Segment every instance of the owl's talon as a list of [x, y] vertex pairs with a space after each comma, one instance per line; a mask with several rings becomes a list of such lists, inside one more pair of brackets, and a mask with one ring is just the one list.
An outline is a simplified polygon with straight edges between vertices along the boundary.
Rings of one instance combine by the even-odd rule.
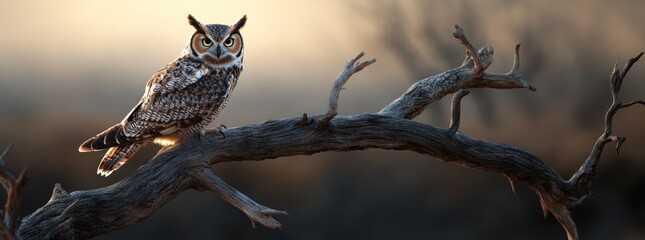
[[225, 138], [226, 138], [225, 134], [223, 132], [224, 129], [226, 129], [226, 126], [224, 125], [219, 125], [214, 128], [204, 129], [203, 128], [200, 132], [201, 137], [206, 136], [204, 135], [211, 134], [222, 135], [224, 139]]

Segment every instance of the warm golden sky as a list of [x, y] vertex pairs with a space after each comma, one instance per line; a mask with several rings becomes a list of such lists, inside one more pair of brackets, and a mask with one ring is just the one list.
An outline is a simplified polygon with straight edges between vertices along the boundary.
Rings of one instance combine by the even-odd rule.
[[[496, 54], [492, 70], [505, 71], [511, 66], [513, 44], [522, 43], [522, 69], [539, 92], [531, 93], [519, 90], [487, 91], [488, 99], [475, 98], [463, 108], [471, 113], [471, 134], [487, 138], [500, 136], [497, 130], [482, 126], [483, 115], [498, 116], [499, 127], [508, 132], [528, 131], [534, 127], [552, 127], [560, 132], [576, 131], [582, 134], [567, 135], [571, 144], [547, 146], [540, 150], [548, 152], [572, 146], [588, 151], [577, 143], [594, 135], [587, 131], [601, 119], [607, 94], [605, 83], [615, 61], [622, 62], [645, 48], [645, 21], [639, 18], [645, 1], [629, 0], [610, 5], [604, 1], [559, 1], [556, 8], [551, 1], [406, 1], [219, 1], [0, 1], [0, 92], [0, 120], [13, 121], [23, 115], [69, 118], [92, 117], [106, 126], [120, 120], [140, 98], [145, 83], [154, 72], [177, 57], [193, 30], [187, 23], [186, 16], [190, 13], [203, 23], [233, 23], [246, 13], [249, 20], [242, 31], [245, 41], [244, 72], [228, 107], [217, 120], [224, 124], [237, 125], [269, 119], [324, 112], [329, 88], [346, 61], [362, 50], [379, 61], [351, 79], [341, 95], [340, 114], [351, 114], [377, 111], [405, 91], [415, 78], [426, 76], [457, 66], [463, 58], [463, 49], [451, 36], [453, 24], [460, 23], [476, 46], [494, 46]], [[630, 81], [624, 94], [631, 99], [642, 95], [643, 81]], [[645, 75], [645, 68], [636, 66], [632, 72], [634, 78]], [[499, 140], [526, 141], [523, 136], [512, 134]], [[593, 124], [578, 130], [575, 126], [589, 118]], [[402, 58], [399, 49], [410, 49], [408, 62]], [[448, 119], [432, 111], [435, 121]], [[525, 108], [538, 114], [531, 116]], [[412, 69], [409, 64], [421, 66]]]
[[[257, 82], [269, 73], [275, 81], [290, 82], [304, 75], [292, 73], [295, 69], [308, 72], [310, 76], [322, 74], [333, 78], [338, 65], [360, 50], [365, 50], [389, 66], [380, 70], [390, 76], [402, 74], [397, 64], [389, 61], [388, 46], [374, 46], [379, 40], [375, 38], [376, 32], [385, 31], [380, 21], [389, 17], [380, 15], [393, 5], [402, 5], [407, 34], [420, 34], [419, 23], [431, 23], [438, 37], [437, 42], [449, 42], [452, 24], [460, 23], [478, 40], [487, 40], [483, 44], [495, 46], [498, 53], [497, 60], [507, 64], [512, 46], [519, 41], [521, 29], [544, 34], [535, 39], [536, 43], [548, 47], [554, 59], [566, 62], [575, 61], [576, 50], [570, 46], [610, 48], [612, 55], [607, 56], [610, 63], [636, 51], [644, 36], [642, 21], [637, 22], [629, 15], [637, 15], [645, 6], [634, 1], [609, 8], [604, 1], [572, 1], [558, 2], [558, 8], [545, 1], [492, 1], [499, 4], [489, 4], [485, 1], [436, 1], [424, 4], [430, 8], [423, 8], [409, 2], [397, 4], [393, 1], [170, 1], [2, 1], [0, 11], [0, 26], [4, 32], [0, 41], [1, 69], [28, 69], [61, 76], [65, 81], [88, 81], [88, 79], [64, 76], [88, 68], [111, 68], [115, 71], [129, 72], [141, 71], [141, 81], [130, 79], [114, 79], [115, 83], [122, 83], [140, 86], [152, 72], [176, 57], [192, 30], [185, 21], [189, 12], [205, 23], [232, 23], [246, 13], [250, 19], [243, 32], [245, 38], [247, 74]], [[417, 48], [428, 52], [425, 57], [429, 64], [446, 68], [456, 63], [446, 63], [434, 53], [438, 50]], [[502, 64], [495, 64], [495, 69], [507, 69]], [[427, 42], [414, 42], [419, 45], [433, 45]], [[473, 31], [472, 26], [480, 28]]]
[[[251, 94], [241, 99], [248, 103], [284, 101], [286, 109], [306, 108], [317, 107], [314, 111], [323, 110], [328, 88], [346, 61], [362, 50], [368, 50], [368, 56], [386, 60], [387, 50], [371, 51], [365, 47], [373, 44], [374, 40], [361, 35], [363, 30], [356, 28], [364, 25], [364, 17], [356, 17], [351, 7], [357, 3], [347, 4], [342, 1], [95, 1], [18, 1], [2, 3], [0, 10], [0, 26], [5, 32], [0, 40], [0, 84], [15, 90], [36, 92], [50, 102], [61, 102], [70, 109], [64, 114], [72, 114], [80, 108], [93, 108], [86, 98], [97, 95], [88, 92], [97, 91], [120, 108], [106, 111], [121, 116], [142, 94], [142, 87], [153, 72], [175, 59], [194, 30], [187, 23], [186, 16], [190, 13], [203, 23], [233, 23], [246, 13], [249, 19], [242, 33], [245, 40], [245, 71], [238, 87], [242, 95]], [[401, 76], [402, 70], [396, 64], [385, 71], [373, 71], [366, 76]], [[382, 85], [364, 84], [361, 95], [376, 87], [376, 92], [386, 92], [393, 82]], [[290, 93], [294, 93], [293, 98], [311, 97], [315, 99], [300, 101], [282, 100]], [[408, 82], [404, 81], [399, 86], [400, 91], [389, 96], [393, 97], [408, 87]], [[272, 107], [263, 106], [258, 112], [276, 113]], [[376, 110], [389, 100], [384, 99], [370, 111]], [[282, 115], [265, 115], [261, 118], [277, 117]], [[302, 89], [316, 90], [308, 92]]]
[[[185, 17], [190, 13], [203, 23], [233, 23], [246, 13], [248, 20], [242, 32], [245, 45], [244, 71], [228, 105], [214, 122], [232, 127], [273, 119], [323, 113], [326, 109], [329, 90], [345, 62], [363, 50], [378, 62], [352, 77], [340, 95], [339, 114], [354, 114], [377, 111], [404, 92], [415, 80], [461, 65], [465, 50], [452, 36], [453, 24], [461, 24], [475, 47], [492, 46], [496, 50], [492, 71], [507, 71], [512, 63], [512, 51], [515, 43], [522, 43], [520, 71], [538, 91], [476, 89], [463, 101], [461, 131], [476, 138], [515, 145], [540, 157], [567, 177], [579, 166], [602, 130], [602, 118], [609, 102], [608, 77], [614, 62], [622, 63], [645, 49], [645, 0], [608, 1], [604, 0], [573, 1], [515, 0], [355, 0], [158, 1], [39, 0], [35, 1], [0, 1], [0, 150], [10, 142], [16, 143], [10, 158], [17, 169], [29, 165], [30, 183], [25, 189], [26, 214], [47, 201], [54, 183], [61, 182], [67, 191], [105, 186], [129, 175], [154, 153], [148, 148], [110, 178], [96, 177], [95, 170], [102, 153], [77, 153], [77, 147], [82, 141], [121, 120], [141, 97], [145, 83], [154, 72], [177, 57], [193, 30]], [[457, 199], [479, 200], [484, 195], [492, 199], [506, 194], [515, 201], [504, 178], [433, 161], [419, 154], [389, 151], [358, 151], [349, 153], [329, 153], [260, 162], [216, 165], [227, 182], [235, 176], [254, 184], [230, 184], [258, 190], [265, 189], [267, 194], [248, 193], [255, 197], [303, 195], [291, 198], [293, 205], [304, 204], [330, 216], [325, 222], [342, 224], [336, 212], [354, 214], [372, 201], [332, 189], [364, 179], [361, 189], [373, 186], [379, 194], [397, 196], [406, 202], [382, 203], [407, 207], [411, 199], [439, 206], [416, 217], [443, 223], [445, 219], [435, 214], [468, 207]], [[233, 228], [228, 218], [193, 218], [193, 213], [211, 214], [206, 209], [214, 204], [215, 195], [210, 198], [197, 197], [203, 204], [183, 203], [165, 209], [181, 209], [180, 215], [159, 213], [149, 231], [170, 239], [203, 232], [248, 231], [250, 227]], [[624, 168], [636, 173], [625, 177], [643, 176], [645, 150], [644, 107], [636, 107], [617, 114], [615, 132], [628, 138], [618, 158], [608, 144], [599, 172]], [[645, 99], [645, 58], [633, 68], [624, 85], [624, 100]], [[449, 97], [434, 104], [415, 120], [444, 127], [449, 117]], [[285, 234], [298, 227], [306, 234], [316, 222], [301, 221], [301, 216], [320, 214], [298, 213], [296, 207], [292, 225], [285, 224]], [[455, 219], [466, 226], [488, 231], [489, 211], [516, 208], [494, 200], [501, 208], [478, 211], [487, 220], [474, 224]], [[379, 181], [402, 184], [395, 189], [409, 192], [406, 196], [381, 190]], [[335, 208], [348, 200], [331, 201], [337, 196], [356, 197], [356, 205], [343, 211]], [[457, 236], [451, 228], [441, 224], [429, 229], [426, 223], [416, 226], [423, 231], [451, 232], [449, 236]], [[624, 202], [605, 210], [616, 218], [614, 209], [631, 212]], [[521, 201], [532, 203], [531, 214], [538, 215], [537, 201], [521, 195]], [[159, 226], [179, 226], [172, 236], [158, 231]], [[352, 232], [362, 227], [387, 228], [363, 223], [346, 228]], [[603, 224], [580, 224], [588, 228], [613, 229]], [[452, 207], [433, 202], [444, 196]], [[485, 187], [504, 189], [487, 196]], [[408, 218], [386, 218], [403, 224]], [[365, 211], [382, 214], [383, 207]], [[459, 195], [468, 189], [479, 189], [468, 195]], [[621, 188], [629, 181], [617, 177]], [[499, 223], [500, 229], [508, 230], [508, 225]], [[345, 169], [346, 160], [355, 166]], [[619, 194], [598, 194], [615, 198]], [[563, 237], [558, 227], [555, 236]]]
[[[50, 1], [14, 1], [3, 3], [0, 12], [0, 25], [5, 33], [0, 40], [0, 50], [3, 56], [15, 57], [27, 62], [36, 60], [41, 67], [51, 71], [73, 71], [77, 64], [91, 63], [117, 65], [130, 69], [143, 68], [156, 69], [178, 55], [186, 40], [194, 32], [185, 20], [188, 12], [204, 23], [232, 23], [245, 14], [250, 18], [243, 32], [248, 53], [245, 59], [254, 69], [288, 71], [293, 63], [285, 62], [281, 68], [275, 69], [276, 64], [267, 69], [263, 69], [264, 61], [293, 59], [297, 63], [303, 63], [302, 59], [310, 55], [311, 65], [335, 53], [344, 56], [353, 52], [355, 42], [345, 40], [352, 32], [347, 28], [338, 27], [346, 18], [345, 9], [340, 9], [338, 1], [290, 1], [284, 2], [262, 1]], [[11, 59], [3, 57], [3, 64], [14, 65]]]

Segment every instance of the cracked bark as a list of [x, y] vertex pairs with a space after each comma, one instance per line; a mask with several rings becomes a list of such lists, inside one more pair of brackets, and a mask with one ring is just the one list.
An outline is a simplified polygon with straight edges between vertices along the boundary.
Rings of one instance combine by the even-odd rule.
[[[328, 113], [321, 115], [295, 117], [225, 129], [225, 139], [220, 135], [194, 136], [165, 149], [128, 177], [110, 186], [102, 188], [68, 193], [57, 184], [49, 201], [42, 207], [23, 219], [19, 227], [15, 221], [6, 225], [6, 219], [18, 219], [10, 206], [5, 209], [5, 224], [1, 230], [17, 236], [26, 239], [86, 239], [134, 224], [148, 217], [186, 189], [208, 190], [219, 194], [225, 201], [238, 208], [250, 218], [254, 227], [256, 222], [270, 228], [280, 228], [280, 224], [272, 216], [286, 213], [259, 204], [227, 184], [211, 172], [210, 165], [230, 161], [264, 160], [297, 155], [308, 155], [325, 151], [350, 151], [375, 148], [413, 151], [464, 166], [502, 174], [508, 178], [514, 191], [516, 182], [526, 182], [539, 198], [545, 214], [552, 213], [564, 228], [569, 239], [577, 239], [577, 231], [568, 209], [581, 203], [589, 194], [596, 175], [596, 168], [602, 151], [608, 142], [617, 141], [617, 151], [625, 138], [612, 134], [612, 121], [614, 114], [620, 109], [645, 102], [641, 101], [623, 103], [619, 96], [620, 88], [627, 72], [643, 53], [630, 60], [622, 71], [614, 70], [610, 80], [613, 102], [607, 113], [604, 131], [594, 146], [590, 155], [571, 179], [565, 180], [552, 168], [537, 157], [517, 147], [472, 138], [459, 131], [460, 101], [467, 93], [467, 88], [524, 88], [536, 90], [519, 75], [519, 44], [515, 49], [515, 61], [509, 73], [490, 73], [485, 70], [492, 64], [493, 49], [487, 46], [476, 52], [458, 25], [453, 35], [465, 46], [467, 58], [461, 66], [423, 79], [412, 85], [408, 91], [378, 112], [348, 116], [337, 116], [338, 97], [343, 85], [352, 75], [375, 61], [357, 62], [362, 53], [349, 62], [335, 83], [331, 93]], [[446, 130], [412, 120], [431, 103], [454, 92], [451, 127]], [[4, 186], [8, 192], [18, 192], [23, 183]]]

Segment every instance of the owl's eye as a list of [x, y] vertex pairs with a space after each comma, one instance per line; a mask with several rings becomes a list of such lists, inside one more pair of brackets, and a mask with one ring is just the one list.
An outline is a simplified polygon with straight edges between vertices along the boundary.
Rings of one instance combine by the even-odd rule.
[[229, 47], [231, 47], [233, 45], [234, 41], [235, 40], [231, 38], [227, 38], [224, 43], [224, 46]]
[[209, 39], [207, 38], [203, 38], [201, 42], [203, 46], [208, 47], [212, 46], [213, 42]]

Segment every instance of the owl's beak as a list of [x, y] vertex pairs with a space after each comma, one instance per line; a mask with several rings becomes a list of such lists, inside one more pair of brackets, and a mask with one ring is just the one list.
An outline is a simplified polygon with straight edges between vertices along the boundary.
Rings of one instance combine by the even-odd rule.
[[216, 51], [216, 57], [219, 59], [221, 55], [221, 47], [219, 46], [217, 46]]

